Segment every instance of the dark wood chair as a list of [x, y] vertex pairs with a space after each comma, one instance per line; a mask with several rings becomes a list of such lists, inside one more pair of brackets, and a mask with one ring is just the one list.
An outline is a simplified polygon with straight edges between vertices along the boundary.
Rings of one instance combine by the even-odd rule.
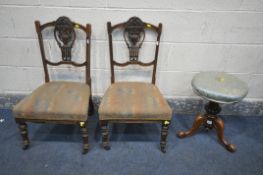
[[[86, 26], [73, 22], [67, 17], [63, 16], [52, 22], [46, 23], [41, 25], [39, 21], [35, 21], [35, 25], [38, 37], [43, 64], [45, 77], [45, 83], [39, 87], [13, 107], [13, 114], [19, 126], [23, 141], [23, 149], [27, 149], [29, 146], [29, 141], [26, 121], [27, 122], [47, 123], [70, 124], [76, 124], [80, 125], [83, 141], [83, 153], [88, 152], [88, 133], [86, 127], [88, 117], [88, 113], [92, 113], [93, 107], [91, 92], [90, 61], [90, 47], [91, 25], [87, 24]], [[50, 66], [54, 66], [65, 65], [65, 64], [77, 67], [85, 67], [86, 83], [67, 81], [50, 81]], [[86, 49], [84, 62], [80, 63], [72, 60], [72, 49], [79, 35], [84, 36], [84, 40]], [[46, 39], [54, 42], [58, 44], [58, 50], [61, 50], [61, 56], [58, 62], [52, 61], [47, 54]], [[49, 42], [49, 47], [52, 46]]]
[[[161, 23], [157, 26], [142, 21], [137, 17], [132, 17], [126, 22], [118, 24], [112, 26], [110, 21], [107, 23], [109, 42], [110, 61], [111, 73], [111, 85], [107, 90], [101, 102], [99, 109], [99, 116], [102, 133], [102, 144], [105, 150], [110, 150], [108, 131], [108, 122], [117, 123], [150, 123], [157, 122], [162, 123], [161, 138], [160, 144], [162, 152], [165, 152], [167, 133], [168, 135], [168, 128], [172, 115], [172, 111], [167, 102], [163, 97], [159, 90], [155, 85], [157, 61], [162, 27]], [[139, 82], [115, 82], [115, 73], [114, 69], [116, 65], [122, 67], [129, 65], [152, 66], [153, 68], [151, 83]], [[146, 63], [139, 60], [139, 51], [146, 34], [146, 30], [150, 33], [156, 34], [155, 55], [152, 61]], [[117, 62], [113, 55], [113, 43], [112, 39], [113, 33], [117, 33], [119, 32], [122, 34], [129, 51], [129, 61], [123, 63]]]

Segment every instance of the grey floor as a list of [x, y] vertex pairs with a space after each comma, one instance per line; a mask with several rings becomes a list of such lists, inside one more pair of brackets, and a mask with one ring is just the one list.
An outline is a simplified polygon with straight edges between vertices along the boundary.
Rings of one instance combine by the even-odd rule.
[[81, 137], [79, 127], [70, 125], [40, 124], [29, 124], [29, 136], [31, 140], [31, 147], [24, 152], [21, 148], [21, 140], [18, 129], [14, 121], [10, 110], [4, 109], [0, 111], [0, 144], [0, 175], [12, 175], [16, 174], [37, 175], [47, 174], [66, 175], [88, 174], [97, 175], [125, 175], [129, 174], [136, 175], [160, 175], [173, 175], [177, 174], [188, 175], [199, 175], [224, 175], [263, 175], [263, 117], [252, 117], [228, 116], [222, 117], [225, 122], [225, 137], [237, 146], [237, 152], [231, 153], [225, 150], [218, 142], [214, 130], [207, 133], [203, 130], [191, 137], [183, 139], [178, 139], [175, 134], [177, 131], [184, 130], [190, 127], [195, 116], [183, 115], [175, 115], [169, 131], [167, 153], [163, 154], [159, 149], [160, 129], [160, 125], [156, 124], [111, 124], [111, 138], [110, 138], [112, 149], [108, 151], [103, 150], [100, 145], [100, 133], [96, 115], [91, 118], [88, 127], [91, 150], [85, 155], [81, 155]]

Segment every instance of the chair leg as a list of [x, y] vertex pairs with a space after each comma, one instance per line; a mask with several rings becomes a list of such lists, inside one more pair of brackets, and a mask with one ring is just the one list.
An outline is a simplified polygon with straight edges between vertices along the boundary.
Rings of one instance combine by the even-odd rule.
[[88, 132], [86, 126], [86, 122], [80, 122], [80, 126], [83, 142], [83, 149], [82, 153], [85, 154], [87, 153], [89, 149], [88, 136]]
[[102, 134], [102, 145], [105, 150], [110, 150], [109, 137], [108, 125], [108, 121], [100, 121], [101, 128]]
[[170, 121], [163, 121], [162, 123], [161, 134], [160, 147], [162, 152], [165, 153], [166, 153], [166, 147], [168, 132]]
[[232, 144], [226, 141], [224, 137], [224, 124], [223, 120], [217, 117], [214, 120], [214, 127], [217, 133], [218, 138], [220, 142], [224, 145], [227, 150], [231, 152], [235, 152], [236, 150], [236, 149], [235, 145]]
[[30, 144], [29, 138], [28, 137], [28, 133], [27, 124], [24, 122], [20, 121], [16, 122], [18, 123], [20, 131], [20, 133], [22, 137], [22, 147], [24, 150], [28, 148]]
[[92, 98], [90, 98], [89, 103], [89, 108], [88, 115], [92, 115], [94, 111], [94, 104], [92, 100]]
[[180, 138], [184, 138], [193, 134], [197, 131], [200, 127], [201, 126], [205, 123], [206, 119], [206, 117], [200, 114], [198, 114], [195, 119], [195, 121], [194, 121], [191, 129], [187, 131], [183, 132], [182, 131], [177, 133], [177, 136]]

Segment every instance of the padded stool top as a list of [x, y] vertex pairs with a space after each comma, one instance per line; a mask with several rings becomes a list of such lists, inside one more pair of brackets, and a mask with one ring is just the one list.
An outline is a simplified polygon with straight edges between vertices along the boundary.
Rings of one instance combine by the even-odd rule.
[[201, 72], [194, 76], [192, 80], [192, 85], [194, 92], [210, 101], [221, 103], [232, 103], [240, 101], [246, 96], [248, 92], [248, 88], [247, 84], [236, 77], [235, 76], [220, 72]]

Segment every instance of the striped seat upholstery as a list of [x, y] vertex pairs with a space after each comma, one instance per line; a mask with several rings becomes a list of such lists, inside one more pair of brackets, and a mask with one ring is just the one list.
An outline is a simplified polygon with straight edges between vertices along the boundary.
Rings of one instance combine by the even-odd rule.
[[158, 88], [154, 85], [150, 83], [134, 82], [118, 82], [111, 85], [107, 90], [101, 102], [99, 110], [99, 114], [100, 120], [161, 120], [171, 120], [172, 111], [165, 99], [163, 97]]
[[72, 82], [64, 82], [52, 82], [46, 83], [35, 90], [28, 96], [26, 97], [16, 105], [13, 110], [13, 113], [16, 118], [29, 119], [39, 120], [72, 121], [87, 121], [87, 116], [89, 105], [90, 89], [88, 85], [82, 83]]

